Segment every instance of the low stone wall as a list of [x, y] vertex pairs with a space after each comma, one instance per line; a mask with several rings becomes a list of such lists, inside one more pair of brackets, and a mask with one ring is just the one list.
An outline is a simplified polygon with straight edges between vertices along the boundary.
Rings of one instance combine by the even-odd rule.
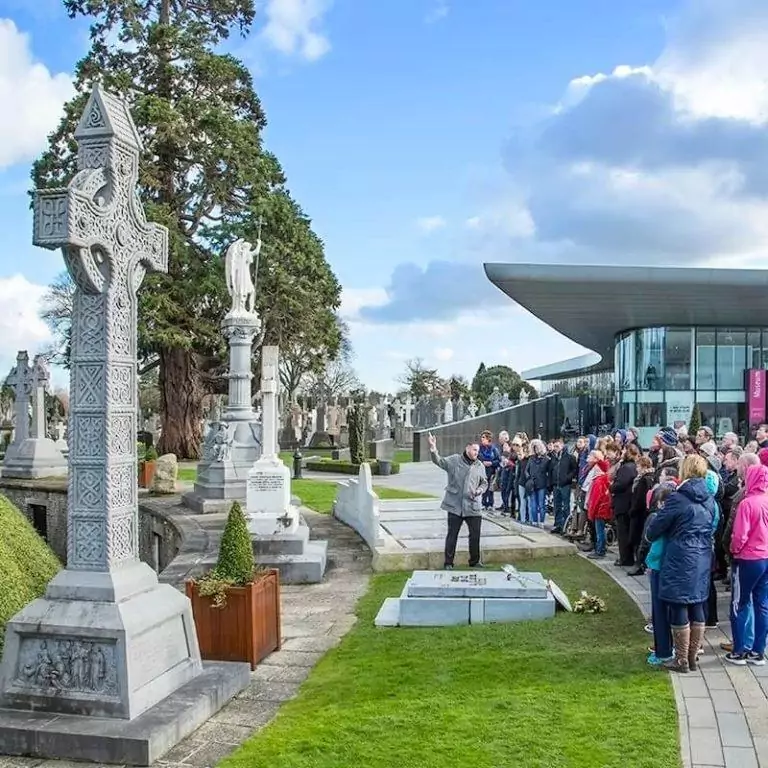
[[363, 463], [360, 467], [358, 478], [339, 482], [337, 495], [334, 504], [333, 513], [336, 518], [353, 528], [366, 542], [372, 550], [383, 543], [383, 534], [380, 523], [379, 499], [373, 490], [370, 467], [367, 463]]
[[[67, 558], [67, 501], [68, 485], [66, 479], [27, 480], [23, 479], [0, 478], [0, 493], [15, 505], [30, 521], [60, 560], [65, 566]], [[141, 560], [147, 563], [157, 572], [163, 571], [176, 556], [180, 548], [182, 535], [178, 527], [168, 515], [159, 514], [153, 505], [139, 505], [139, 555]]]
[[413, 462], [429, 461], [429, 450], [427, 438], [430, 431], [437, 439], [439, 453], [446, 455], [462, 452], [469, 441], [477, 439], [482, 431], [489, 430], [496, 435], [502, 430], [507, 430], [511, 436], [518, 432], [524, 432], [532, 439], [538, 435], [547, 441], [560, 435], [561, 420], [559, 410], [559, 395], [553, 394], [519, 405], [473, 418], [415, 431], [413, 435]]

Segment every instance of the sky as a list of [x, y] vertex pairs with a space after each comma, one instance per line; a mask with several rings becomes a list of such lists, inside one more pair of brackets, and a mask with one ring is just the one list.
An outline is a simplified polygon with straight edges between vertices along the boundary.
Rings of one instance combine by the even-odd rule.
[[[768, 266], [768, 4], [763, 0], [646, 0], [636, 4], [609, 0], [387, 0], [261, 0], [250, 37], [232, 43], [234, 52], [249, 64], [267, 116], [266, 144], [281, 160], [292, 192], [325, 242], [327, 259], [343, 285], [342, 314], [350, 325], [356, 373], [370, 389], [393, 391], [408, 359], [419, 358], [445, 376], [460, 374], [471, 378], [480, 363], [510, 365], [518, 371], [581, 354], [584, 350], [521, 309], [485, 279], [483, 262], [542, 262], [580, 264], [706, 265], [726, 267]], [[67, 19], [59, 0], [0, 0], [0, 201], [0, 370], [9, 369], [18, 349], [42, 349], [49, 333], [38, 317], [40, 297], [63, 265], [60, 254], [32, 248], [28, 173], [71, 92], [71, 72], [87, 46], [87, 25]]]

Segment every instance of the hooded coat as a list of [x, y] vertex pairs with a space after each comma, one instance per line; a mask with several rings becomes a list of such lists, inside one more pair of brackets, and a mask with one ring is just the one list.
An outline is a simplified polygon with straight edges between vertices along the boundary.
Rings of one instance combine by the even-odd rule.
[[610, 520], [613, 516], [610, 488], [610, 476], [608, 473], [609, 465], [606, 460], [600, 460], [595, 465], [596, 471], [596, 475], [592, 481], [587, 496], [587, 506], [588, 518], [590, 521], [599, 520]]
[[747, 467], [745, 478], [745, 496], [736, 510], [730, 544], [733, 557], [742, 560], [759, 560], [768, 559], [768, 467], [761, 465]]
[[651, 543], [663, 536], [668, 539], [659, 576], [659, 596], [664, 602], [680, 604], [694, 604], [706, 601], [709, 593], [712, 558], [713, 527], [716, 523], [716, 512], [715, 501], [704, 478], [691, 478], [680, 485], [677, 490], [668, 497], [663, 507], [649, 523], [646, 533], [647, 538]]

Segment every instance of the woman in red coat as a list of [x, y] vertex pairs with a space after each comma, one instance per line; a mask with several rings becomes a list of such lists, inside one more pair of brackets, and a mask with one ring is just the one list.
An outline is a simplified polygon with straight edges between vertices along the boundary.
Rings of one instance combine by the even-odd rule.
[[593, 452], [587, 461], [593, 465], [594, 477], [590, 486], [586, 504], [589, 520], [595, 523], [595, 550], [588, 557], [595, 559], [603, 558], [606, 554], [606, 542], [605, 527], [606, 521], [611, 520], [613, 516], [611, 493], [611, 478], [608, 473], [609, 463], [597, 452]]

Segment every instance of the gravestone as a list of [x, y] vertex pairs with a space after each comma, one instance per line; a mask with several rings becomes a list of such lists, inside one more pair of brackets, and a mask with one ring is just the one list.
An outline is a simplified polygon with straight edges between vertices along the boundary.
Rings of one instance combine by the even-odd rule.
[[[21, 377], [26, 377], [26, 388], [31, 392], [32, 402], [32, 432], [21, 443], [15, 446], [13, 452], [5, 457], [1, 476], [11, 478], [42, 478], [66, 476], [68, 471], [67, 461], [52, 439], [47, 434], [45, 404], [45, 395], [50, 389], [50, 375], [46, 364], [42, 356], [36, 356], [31, 367], [23, 370], [26, 363], [26, 353], [19, 353], [17, 364], [11, 378], [21, 384]], [[21, 407], [17, 413], [17, 420], [21, 413]], [[26, 413], [21, 421], [26, 422]], [[25, 411], [27, 404], [22, 404]]]
[[489, 398], [489, 412], [496, 412], [502, 408], [502, 402], [503, 398], [498, 386], [495, 386]]
[[551, 618], [555, 613], [556, 602], [542, 574], [534, 572], [472, 571], [415, 571], [407, 582], [400, 597], [386, 599], [375, 620], [376, 626], [438, 626], [491, 623], [505, 623], [524, 620]]
[[70, 470], [67, 518], [67, 566], [49, 582], [44, 597], [33, 601], [8, 621], [0, 677], [0, 737], [5, 752], [104, 762], [151, 761], [198, 726], [218, 708], [216, 701], [228, 698], [248, 683], [248, 664], [215, 664], [216, 676], [203, 671], [189, 600], [171, 585], [158, 583], [156, 573], [138, 558], [137, 417], [137, 292], [147, 270], [166, 271], [168, 262], [168, 231], [160, 225], [147, 223], [137, 191], [141, 144], [127, 106], [95, 86], [76, 129], [78, 173], [67, 188], [36, 191], [34, 206], [34, 244], [50, 249], [61, 248], [74, 285], [71, 346]]
[[29, 436], [29, 419], [30, 399], [32, 388], [32, 378], [27, 351], [18, 351], [16, 365], [9, 374], [6, 380], [6, 384], [11, 387], [14, 393], [14, 404], [13, 408], [14, 420], [13, 438], [6, 451], [6, 462], [10, 459], [20, 446]]
[[278, 423], [278, 346], [263, 346], [261, 356], [262, 368], [261, 383], [262, 401], [263, 453], [248, 472], [246, 509], [248, 529], [251, 534], [255, 557], [260, 565], [279, 569], [282, 584], [315, 583], [321, 581], [325, 570], [327, 557], [327, 541], [309, 541], [309, 528], [291, 499], [291, 484], [290, 471], [280, 458], [277, 441]]
[[444, 409], [444, 414], [443, 418], [445, 423], [450, 423], [454, 421], [454, 404], [452, 400], [448, 399], [445, 404]]
[[251, 277], [254, 259], [258, 258], [261, 248], [260, 234], [255, 248], [243, 240], [237, 240], [226, 250], [225, 269], [228, 291], [233, 303], [221, 323], [222, 333], [229, 345], [228, 398], [226, 407], [222, 413], [220, 400], [215, 401], [210, 425], [203, 442], [202, 458], [198, 465], [197, 475], [193, 490], [183, 495], [183, 504], [198, 512], [227, 512], [234, 500], [244, 502], [246, 498], [248, 472], [262, 452], [262, 426], [253, 408], [251, 392], [252, 386], [251, 358], [253, 341], [261, 326], [258, 315], [252, 310], [256, 288]]

